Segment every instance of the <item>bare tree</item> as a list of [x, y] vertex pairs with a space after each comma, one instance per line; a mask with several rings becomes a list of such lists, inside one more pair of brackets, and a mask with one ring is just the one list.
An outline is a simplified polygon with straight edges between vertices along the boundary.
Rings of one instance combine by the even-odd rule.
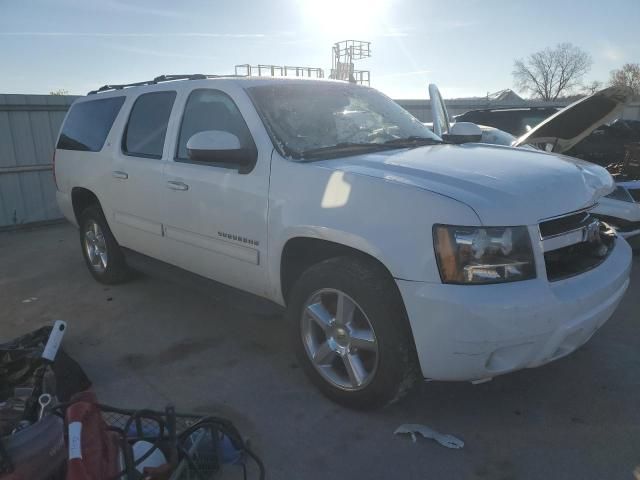
[[603, 88], [603, 82], [595, 80], [587, 84], [582, 85], [581, 89], [583, 94], [586, 95], [591, 95], [597, 92]]
[[50, 90], [49, 95], [60, 96], [68, 95], [69, 94], [68, 90], [64, 89], [56, 89], [58, 90], [51, 91]]
[[580, 84], [581, 80], [591, 67], [592, 60], [589, 54], [570, 43], [562, 43], [553, 48], [549, 47], [533, 54], [525, 59], [515, 60], [514, 65], [513, 76], [517, 88], [521, 91], [529, 92], [535, 97], [548, 101], [556, 100], [560, 96], [568, 94], [573, 88]]
[[640, 64], [636, 63], [627, 63], [619, 69], [611, 71], [609, 84], [612, 86], [625, 86], [631, 88], [635, 96], [640, 96]]

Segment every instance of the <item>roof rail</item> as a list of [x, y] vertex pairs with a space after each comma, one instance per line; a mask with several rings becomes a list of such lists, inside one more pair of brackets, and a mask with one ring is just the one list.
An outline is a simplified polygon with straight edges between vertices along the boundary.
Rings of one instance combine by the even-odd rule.
[[218, 75], [196, 74], [171, 74], [167, 75], [160, 75], [151, 80], [131, 83], [127, 84], [104, 85], [96, 90], [89, 91], [87, 95], [91, 95], [108, 91], [121, 90], [125, 88], [150, 85], [154, 85], [163, 82], [182, 80], [198, 80], [216, 78], [224, 78], [229, 77], [233, 78], [238, 77], [244, 77], [247, 75]]

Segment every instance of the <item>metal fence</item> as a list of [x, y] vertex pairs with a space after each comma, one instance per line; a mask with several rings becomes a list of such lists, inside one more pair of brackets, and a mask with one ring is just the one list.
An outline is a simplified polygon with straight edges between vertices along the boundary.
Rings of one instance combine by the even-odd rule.
[[55, 201], [55, 187], [52, 174], [52, 161], [54, 150], [54, 143], [64, 116], [75, 96], [26, 95], [0, 94], [0, 228], [9, 228], [37, 222], [44, 222], [62, 218]]

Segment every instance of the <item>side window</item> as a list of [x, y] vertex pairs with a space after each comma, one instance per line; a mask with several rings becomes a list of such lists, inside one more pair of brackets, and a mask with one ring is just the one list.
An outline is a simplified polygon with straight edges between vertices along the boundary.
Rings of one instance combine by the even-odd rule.
[[214, 130], [228, 132], [238, 137], [242, 148], [252, 150], [256, 148], [248, 128], [242, 115], [233, 101], [228, 95], [218, 90], [204, 89], [198, 89], [191, 92], [187, 101], [178, 138], [178, 143], [176, 155], [176, 161], [189, 161], [187, 149], [187, 142], [195, 133]]
[[136, 100], [132, 108], [122, 142], [122, 149], [125, 154], [129, 155], [160, 159], [162, 155], [168, 122], [176, 95], [175, 91], [163, 91], [144, 94], [140, 95]]
[[124, 102], [125, 97], [112, 97], [76, 103], [72, 106], [63, 126], [57, 145], [57, 149], [84, 151], [97, 152], [101, 150], [114, 121]]

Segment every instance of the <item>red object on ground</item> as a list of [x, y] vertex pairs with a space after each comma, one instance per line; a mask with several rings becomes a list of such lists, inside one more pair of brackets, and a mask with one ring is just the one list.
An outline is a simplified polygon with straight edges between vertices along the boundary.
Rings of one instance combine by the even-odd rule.
[[68, 432], [68, 449], [67, 480], [105, 480], [115, 478], [121, 471], [119, 459], [120, 449], [117, 433], [109, 431], [103, 418], [94, 393], [87, 391], [74, 396], [71, 405], [67, 408], [66, 417]]

